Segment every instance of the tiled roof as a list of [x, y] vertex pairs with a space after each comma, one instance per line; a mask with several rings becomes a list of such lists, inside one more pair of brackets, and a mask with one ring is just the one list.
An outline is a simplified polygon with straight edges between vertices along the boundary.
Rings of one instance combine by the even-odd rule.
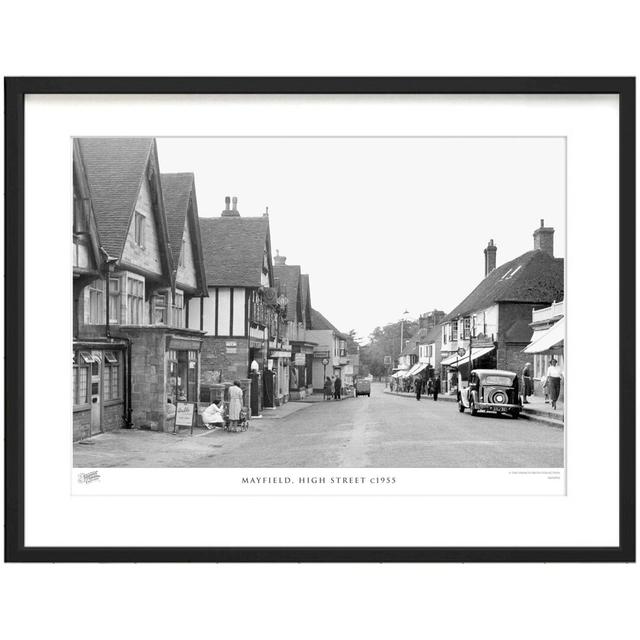
[[310, 326], [311, 320], [311, 316], [310, 314], [311, 310], [310, 287], [310, 282], [308, 274], [301, 274], [301, 307], [305, 322]]
[[211, 286], [233, 286], [260, 287], [265, 246], [268, 242], [269, 224], [267, 217], [220, 217], [204, 218], [200, 217], [200, 227], [207, 283]]
[[532, 250], [495, 269], [454, 309], [444, 318], [445, 322], [457, 317], [466, 315], [484, 309], [498, 302], [549, 303], [564, 298], [564, 259], [556, 258], [541, 250]]
[[288, 299], [287, 310], [287, 321], [296, 322], [302, 321], [298, 295], [300, 284], [301, 268], [297, 265], [284, 265], [275, 265], [273, 268], [274, 276], [280, 280], [280, 283], [286, 287], [286, 294]]
[[341, 332], [331, 323], [319, 312], [312, 308], [311, 311], [311, 330], [330, 330], [335, 332], [341, 338], [345, 339], [348, 337]]
[[147, 164], [154, 142], [153, 138], [79, 138], [78, 142], [102, 246], [111, 256], [120, 257], [124, 246], [131, 219]]
[[414, 342], [418, 342], [421, 344], [429, 344], [435, 342], [440, 338], [441, 332], [441, 325], [436, 325], [429, 329], [425, 328], [421, 328], [411, 340]]
[[161, 178], [162, 191], [167, 222], [169, 239], [174, 265], [178, 265], [181, 251], [185, 223], [194, 177], [192, 173], [176, 173], [168, 174], [162, 173]]

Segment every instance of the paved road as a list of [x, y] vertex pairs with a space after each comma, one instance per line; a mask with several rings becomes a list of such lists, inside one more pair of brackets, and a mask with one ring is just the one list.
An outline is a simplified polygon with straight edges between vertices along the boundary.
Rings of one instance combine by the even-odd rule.
[[490, 467], [563, 467], [563, 430], [535, 422], [491, 415], [472, 417], [467, 412], [460, 414], [455, 403], [424, 398], [419, 402], [414, 399], [384, 393], [382, 384], [374, 384], [371, 397], [286, 405], [279, 415], [285, 416], [276, 420], [265, 410], [265, 419], [251, 421], [250, 430], [242, 433], [229, 433], [219, 430], [195, 437], [126, 430], [104, 434], [93, 439], [92, 446], [74, 445], [74, 464], [80, 467], [317, 467], [342, 468], [377, 467], [383, 468], [420, 467], [452, 468]]
[[[385, 394], [381, 384], [373, 385], [371, 397], [315, 403], [281, 420], [252, 421], [252, 428], [245, 434], [221, 434], [229, 444], [208, 451], [206, 456], [188, 461], [190, 466], [245, 467], [563, 467], [563, 430], [534, 422], [490, 415], [474, 417], [459, 413], [455, 403], [424, 398], [419, 402], [414, 399]], [[228, 440], [240, 436], [234, 443]]]

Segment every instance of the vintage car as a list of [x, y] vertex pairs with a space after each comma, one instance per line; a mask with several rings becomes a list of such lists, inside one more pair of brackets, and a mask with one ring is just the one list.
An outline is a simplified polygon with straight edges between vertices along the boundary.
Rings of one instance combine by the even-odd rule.
[[370, 381], [366, 378], [361, 378], [356, 380], [355, 385], [355, 396], [366, 395], [370, 398], [371, 389], [371, 385]]
[[477, 415], [478, 411], [486, 411], [498, 413], [508, 413], [514, 418], [518, 418], [522, 408], [518, 387], [518, 377], [516, 373], [509, 371], [485, 369], [476, 369], [471, 371], [469, 378], [468, 385], [464, 387], [459, 383], [457, 396], [459, 412], [463, 412], [468, 408], [472, 416]]

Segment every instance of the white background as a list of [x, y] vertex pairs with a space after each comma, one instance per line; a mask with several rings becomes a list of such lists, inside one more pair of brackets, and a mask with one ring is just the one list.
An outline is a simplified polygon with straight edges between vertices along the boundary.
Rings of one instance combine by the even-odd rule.
[[[228, 638], [263, 637], [392, 637], [591, 638], [631, 636], [637, 627], [638, 566], [577, 565], [449, 566], [113, 566], [2, 566], [2, 618], [12, 637], [146, 637], [165, 638], [221, 635]], [[182, 75], [601, 75], [634, 75], [638, 73], [637, 24], [630, 2], [566, 3], [542, 2], [517, 8], [512, 2], [405, 3], [326, 3], [305, 14], [297, 3], [238, 4], [220, 11], [206, 3], [185, 2], [165, 8], [159, 3], [113, 2], [92, 7], [88, 3], [16, 4], [3, 12], [4, 32], [1, 41], [4, 74], [13, 75]]]
[[[617, 277], [618, 224], [613, 214], [618, 210], [618, 113], [616, 96], [391, 96], [179, 96], [35, 96], [27, 96], [25, 118], [25, 236], [29, 238], [26, 251], [25, 365], [26, 389], [38, 388], [38, 402], [25, 407], [25, 541], [28, 546], [137, 546], [152, 545], [238, 546], [612, 546], [618, 543], [618, 442], [615, 428], [603, 436], [603, 430], [617, 413], [617, 395], [594, 405], [591, 390], [575, 372], [589, 371], [594, 365], [592, 352], [593, 326], [586, 321], [594, 312], [593, 291], [608, 291], [607, 338], [617, 345]], [[339, 500], [297, 496], [281, 499], [268, 484], [239, 501], [215, 495], [239, 493], [238, 472], [227, 469], [105, 470], [100, 485], [89, 485], [82, 493], [106, 493], [86, 499], [70, 495], [71, 465], [70, 455], [71, 409], [69, 395], [71, 373], [61, 371], [42, 385], [42, 309], [60, 308], [46, 326], [51, 335], [72, 335], [70, 264], [50, 248], [67, 246], [71, 211], [71, 135], [253, 134], [259, 129], [267, 135], [332, 134], [379, 135], [567, 135], [567, 199], [568, 203], [566, 384], [568, 492], [562, 498], [563, 480], [541, 476], [489, 475], [478, 469], [400, 471], [392, 495], [353, 497], [354, 488], [345, 486]], [[69, 343], [58, 339], [47, 344], [47, 356], [57, 363], [66, 361]], [[41, 428], [42, 407], [52, 407], [69, 420], [52, 420], [46, 429]], [[618, 359], [615, 351], [609, 355], [607, 382], [617, 389]], [[208, 482], [214, 495], [185, 498], [173, 494], [192, 496], [190, 480], [196, 478], [199, 494]], [[42, 267], [46, 260], [48, 279], [58, 286], [42, 287]], [[150, 497], [149, 479], [159, 476], [157, 497]], [[407, 212], [403, 221], [413, 230], [417, 212]], [[130, 497], [116, 500], [108, 494], [120, 494], [128, 483]], [[593, 260], [598, 251], [606, 252], [606, 260]], [[525, 499], [512, 496], [516, 493], [534, 494]], [[459, 494], [450, 501], [437, 495]], [[164, 492], [167, 479], [176, 486]], [[374, 225], [371, 234], [385, 233]], [[268, 527], [254, 526], [265, 519]], [[423, 493], [411, 499], [402, 496]]]

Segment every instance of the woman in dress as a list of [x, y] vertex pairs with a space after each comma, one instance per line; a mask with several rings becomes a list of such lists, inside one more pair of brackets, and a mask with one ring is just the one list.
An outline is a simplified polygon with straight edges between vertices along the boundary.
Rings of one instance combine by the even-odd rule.
[[215, 403], [213, 403], [205, 408], [202, 414], [202, 421], [205, 427], [210, 430], [216, 427], [222, 426], [224, 423], [222, 408]]
[[239, 381], [234, 381], [233, 385], [229, 389], [229, 410], [230, 428], [237, 431], [238, 422], [240, 418], [240, 414], [242, 409], [243, 399], [243, 394]]
[[562, 372], [560, 368], [557, 365], [557, 360], [552, 357], [547, 372], [547, 385], [551, 402], [552, 408], [556, 410], [556, 404], [560, 393]]

